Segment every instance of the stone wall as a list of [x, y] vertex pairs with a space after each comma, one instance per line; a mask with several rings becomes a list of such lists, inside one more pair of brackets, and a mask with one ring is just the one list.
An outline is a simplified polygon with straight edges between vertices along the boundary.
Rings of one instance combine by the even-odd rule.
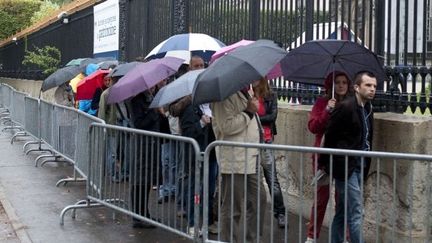
[[[409, 242], [410, 228], [413, 242], [424, 242], [429, 219], [429, 230], [431, 230], [432, 214], [426, 212], [432, 208], [428, 203], [432, 200], [431, 195], [427, 195], [428, 189], [426, 185], [432, 181], [431, 170], [432, 165], [418, 161], [394, 161], [390, 159], [381, 159], [380, 161], [374, 160], [364, 189], [365, 207], [365, 218], [364, 229], [367, 242], [375, 242], [377, 234], [379, 242], [390, 242], [392, 238], [393, 222], [395, 226], [395, 236], [398, 242]], [[374, 123], [374, 135], [373, 150], [379, 151], [426, 154], [432, 154], [432, 116], [412, 116], [390, 113], [376, 113]], [[276, 158], [278, 162], [278, 170], [285, 201], [288, 209], [295, 214], [308, 218], [313, 198], [311, 154], [289, 153], [276, 153]], [[274, 143], [281, 144], [306, 146], [313, 145], [314, 137], [307, 129], [308, 115], [312, 106], [294, 106], [280, 103], [277, 123], [278, 133]], [[28, 93], [34, 97], [38, 97], [42, 81], [21, 80], [0, 78], [0, 81], [8, 84], [20, 91]], [[53, 102], [55, 88], [41, 94], [42, 99]], [[333, 206], [329, 206], [324, 225], [328, 225], [331, 220], [327, 215], [333, 215]], [[380, 227], [376, 227], [376, 222], [380, 222]], [[392, 194], [394, 189], [397, 194]]]
[[19, 79], [4, 78], [0, 77], [0, 83], [5, 83], [13, 87], [18, 91], [22, 92], [27, 93], [31, 96], [36, 98], [40, 96], [43, 99], [50, 102], [54, 103], [54, 93], [56, 89], [57, 88], [53, 88], [45, 92], [41, 93], [40, 91], [42, 83], [42, 81], [23, 80]]

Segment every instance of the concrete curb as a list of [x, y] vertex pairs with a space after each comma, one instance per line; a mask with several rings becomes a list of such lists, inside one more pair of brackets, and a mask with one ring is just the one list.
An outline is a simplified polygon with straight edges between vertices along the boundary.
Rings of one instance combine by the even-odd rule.
[[21, 243], [32, 243], [32, 241], [28, 235], [26, 230], [26, 226], [21, 223], [18, 216], [16, 215], [15, 210], [9, 201], [5, 196], [3, 188], [0, 183], [0, 201], [10, 221], [11, 225], [17, 236], [17, 237]]

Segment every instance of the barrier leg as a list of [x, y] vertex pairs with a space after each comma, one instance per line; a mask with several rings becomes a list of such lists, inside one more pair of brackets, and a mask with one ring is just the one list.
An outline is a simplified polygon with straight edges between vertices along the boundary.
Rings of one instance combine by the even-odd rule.
[[46, 154], [38, 156], [35, 160], [35, 167], [38, 167], [38, 162], [40, 159], [52, 157], [56, 157], [56, 155], [52, 154]]
[[26, 148], [27, 146], [33, 144], [40, 144], [40, 141], [28, 141], [30, 142], [26, 142], [23, 146], [23, 151], [25, 154]]
[[15, 133], [12, 137], [10, 143], [13, 144], [15, 138], [19, 136], [28, 136], [26, 131], [19, 131]]
[[[99, 203], [91, 202], [88, 198], [87, 200], [85, 205], [80, 204], [76, 204], [65, 207], [62, 211], [60, 215], [60, 225], [63, 226], [64, 224], [64, 216], [66, 213], [68, 211], [73, 209], [74, 210], [82, 208], [87, 208], [102, 207], [103, 205]], [[79, 201], [80, 202], [83, 200]]]
[[67, 160], [64, 160], [63, 157], [56, 155], [58, 156], [54, 156], [54, 159], [48, 159], [43, 161], [40, 165], [42, 167], [47, 163], [51, 162], [60, 163], [73, 163]]
[[56, 183], [56, 187], [57, 187], [61, 184], [63, 184], [65, 187], [68, 182], [86, 182], [86, 178], [78, 178], [77, 175], [75, 168], [74, 171], [73, 177], [69, 177], [61, 179]]

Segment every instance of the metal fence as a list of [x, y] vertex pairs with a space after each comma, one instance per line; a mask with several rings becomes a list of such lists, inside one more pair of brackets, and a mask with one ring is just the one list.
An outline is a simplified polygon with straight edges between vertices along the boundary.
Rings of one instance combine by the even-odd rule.
[[[384, 58], [384, 63], [389, 80], [379, 87], [375, 101], [375, 111], [403, 112], [407, 111], [424, 113], [432, 109], [431, 79], [432, 75], [431, 61], [432, 40], [430, 0], [397, 1], [391, 0], [380, 1], [376, 0], [203, 0], [124, 1], [120, 0], [121, 22], [120, 38], [121, 58], [126, 61], [131, 61], [140, 56], [144, 56], [161, 41], [174, 34], [186, 32], [202, 32], [213, 36], [228, 44], [244, 39], [269, 38], [279, 43], [285, 48], [294, 48], [310, 39], [348, 39], [366, 46]], [[73, 15], [69, 24], [65, 25], [57, 23], [28, 36], [27, 38], [0, 48], [0, 58], [2, 65], [0, 76], [33, 79], [41, 79], [45, 76], [38, 70], [24, 68], [21, 64], [25, 48], [31, 49], [33, 45], [40, 46], [50, 44], [59, 47], [62, 52], [62, 64], [73, 58], [91, 55], [92, 37], [92, 8], [88, 8]], [[272, 83], [280, 98], [288, 101], [293, 100], [303, 104], [312, 104], [319, 93], [316, 89], [282, 80], [277, 80]], [[71, 41], [78, 45], [68, 45]]]
[[[67, 211], [81, 208], [105, 206], [131, 216], [134, 223], [138, 225], [142, 221], [150, 223], [167, 230], [188, 238], [193, 238], [188, 232], [192, 216], [197, 221], [199, 221], [198, 215], [193, 212], [198, 211], [199, 201], [194, 201], [194, 195], [200, 195], [196, 190], [200, 181], [193, 178], [201, 178], [198, 162], [201, 157], [198, 144], [195, 140], [189, 138], [145, 131], [116, 126], [93, 123], [90, 128], [89, 165], [89, 172], [87, 178], [87, 199], [65, 208], [61, 214], [61, 224], [64, 224], [64, 216]], [[158, 198], [159, 193], [165, 189], [161, 187], [163, 181], [171, 180], [177, 190], [172, 190], [164, 197]], [[176, 167], [170, 167], [170, 171], [165, 171], [161, 165], [166, 158], [176, 161]], [[170, 147], [167, 151], [163, 147], [170, 143]], [[151, 187], [157, 188], [156, 194], [152, 192]], [[184, 210], [186, 214], [175, 216]]]
[[[304, 229], [305, 223], [317, 225], [317, 209], [310, 209], [318, 197], [318, 188], [324, 185], [311, 182], [315, 173], [311, 168], [311, 154], [330, 154], [330, 168], [336, 155], [344, 158], [345, 164], [338, 165], [345, 168], [349, 157], [358, 156], [363, 166], [367, 158], [372, 158], [371, 170], [366, 175], [364, 169], [360, 169], [357, 195], [361, 204], [356, 208], [365, 214], [360, 219], [361, 232], [357, 235], [367, 242], [429, 242], [432, 238], [432, 155], [425, 155], [392, 153], [316, 148], [311, 147], [215, 141], [207, 147], [203, 156], [194, 140], [187, 138], [104, 124], [92, 124], [90, 130], [89, 150], [90, 156], [87, 184], [87, 198], [63, 209], [60, 218], [62, 225], [66, 213], [71, 210], [74, 217], [76, 209], [104, 206], [130, 216], [133, 222], [147, 223], [199, 242], [304, 242], [307, 235], [318, 236], [317, 229]], [[348, 209], [352, 194], [348, 195], [347, 184], [334, 183], [330, 179], [324, 190], [328, 193], [327, 219], [323, 222], [329, 226], [328, 232], [321, 232], [318, 242], [330, 242], [335, 232], [341, 232], [346, 239], [351, 224]], [[226, 168], [216, 176], [211, 176], [211, 150], [216, 150], [217, 159], [232, 158], [232, 152], [247, 158], [255, 156], [256, 162], [244, 164], [243, 170], [251, 172], [246, 176], [237, 172], [227, 173]], [[176, 195], [160, 199], [161, 190], [151, 191], [151, 187], [160, 189], [164, 181], [162, 162], [164, 158], [163, 144], [171, 143], [175, 149], [171, 151], [177, 166], [172, 174], [168, 174], [177, 186]], [[279, 211], [287, 222], [294, 223], [280, 226], [275, 219], [277, 201], [275, 191], [276, 184], [283, 188], [283, 211]], [[186, 203], [186, 215], [176, 216], [180, 211], [179, 204], [183, 199]], [[340, 225], [332, 224], [335, 207], [341, 217]], [[114, 179], [117, 171], [126, 177], [119, 180]], [[265, 173], [265, 167], [277, 173]], [[349, 233], [352, 240], [356, 236], [353, 231]], [[331, 168], [328, 177], [334, 176]], [[311, 210], [315, 216], [309, 218]], [[336, 186], [339, 196], [335, 197]]]
[[[348, 181], [348, 157], [357, 156], [361, 158], [361, 164], [365, 165], [366, 158], [372, 158], [371, 171], [366, 175], [364, 168], [359, 171], [358, 189], [353, 193], [360, 198], [361, 203], [356, 209], [360, 214], [360, 241], [371, 242], [430, 242], [432, 235], [432, 190], [432, 155], [422, 155], [316, 148], [296, 146], [258, 144], [249, 144], [234, 142], [215, 141], [206, 148], [204, 159], [204, 185], [209, 185], [208, 167], [211, 162], [210, 155], [211, 150], [216, 149], [219, 160], [235, 151], [244, 154], [245, 160], [251, 154], [259, 154], [257, 172], [245, 176], [236, 172], [222, 174], [218, 177], [219, 193], [215, 198], [209, 192], [209, 188], [205, 186], [203, 204], [208, 205], [210, 199], [215, 201], [213, 212], [218, 212], [219, 219], [216, 225], [216, 234], [209, 234], [207, 207], [204, 207], [202, 232], [204, 241], [243, 242], [304, 242], [307, 235], [315, 240], [317, 229], [309, 228], [303, 231], [304, 222], [302, 213], [306, 210], [309, 214], [311, 203], [317, 200], [318, 187], [318, 183], [310, 184], [314, 172], [305, 170], [311, 162], [311, 154], [330, 154], [330, 167], [333, 168], [333, 159], [337, 156], [341, 156], [346, 164], [337, 165], [345, 169], [345, 181]], [[350, 238], [355, 242], [356, 236], [350, 227], [352, 216], [348, 205], [352, 202], [351, 175], [349, 188], [347, 183], [333, 183], [331, 179], [325, 189], [330, 199], [327, 209], [329, 230], [327, 235], [321, 233], [320, 242], [330, 242], [335, 232], [341, 233], [345, 239]], [[291, 225], [280, 228], [274, 218], [276, 211], [275, 185], [280, 183], [285, 190], [284, 197], [285, 206], [283, 214], [287, 222], [297, 222], [299, 225]], [[270, 169], [277, 171], [278, 177], [266, 178], [264, 152], [274, 155]], [[338, 225], [334, 223], [333, 213], [334, 206], [341, 217]], [[317, 208], [312, 210], [314, 217], [309, 219], [309, 224], [317, 224]], [[336, 186], [339, 194], [336, 206], [332, 198]], [[244, 163], [245, 172], [252, 164]], [[330, 179], [334, 170], [330, 169]], [[231, 163], [225, 167], [236, 166]], [[289, 213], [296, 212], [297, 216]], [[406, 184], [402, 186], [402, 179]], [[295, 197], [288, 196], [295, 193]], [[256, 210], [248, 213], [252, 209]]]
[[[11, 143], [18, 136], [30, 136], [35, 140], [26, 142], [23, 147], [24, 152], [27, 154], [31, 152], [43, 152], [35, 160], [36, 167], [39, 163], [42, 165], [49, 162], [68, 162], [74, 165], [74, 172], [73, 177], [59, 180], [56, 185], [65, 184], [72, 181], [82, 181], [86, 179], [88, 172], [89, 154], [89, 128], [91, 123], [104, 123], [104, 121], [72, 108], [53, 104], [46, 101], [30, 97], [23, 93], [18, 91], [7, 85], [1, 83], [0, 88], [2, 105], [8, 112], [1, 118], [11, 124], [2, 130], [9, 129], [20, 130], [12, 136]], [[31, 145], [37, 144], [36, 148]]]

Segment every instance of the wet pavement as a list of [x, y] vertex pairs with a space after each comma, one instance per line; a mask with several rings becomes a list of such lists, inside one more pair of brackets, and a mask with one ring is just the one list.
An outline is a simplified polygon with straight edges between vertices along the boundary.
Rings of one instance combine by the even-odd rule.
[[[60, 226], [59, 215], [63, 208], [85, 198], [85, 183], [70, 183], [65, 186], [56, 187], [55, 183], [59, 180], [72, 175], [73, 171], [72, 166], [64, 164], [48, 163], [41, 167], [35, 167], [34, 160], [41, 153], [32, 153], [26, 156], [22, 150], [22, 145], [31, 138], [21, 138], [12, 145], [10, 144], [11, 132], [0, 132], [0, 200], [5, 207], [6, 214], [0, 212], [0, 242], [41, 242], [45, 243], [56, 242], [125, 242], [177, 242], [181, 243], [190, 241], [183, 237], [159, 228], [153, 229], [135, 229], [131, 227], [131, 218], [121, 213], [105, 208], [77, 209], [76, 218], [72, 220], [70, 210], [65, 217], [64, 226]], [[289, 221], [288, 238], [284, 238], [285, 230], [276, 228], [273, 233], [273, 242], [305, 242], [306, 219], [302, 219], [301, 236], [299, 238], [299, 217], [291, 214], [287, 216]], [[270, 242], [270, 232], [263, 236], [265, 242]], [[322, 233], [324, 239], [327, 235], [327, 229], [323, 228]], [[327, 242], [323, 239], [317, 242]], [[267, 222], [266, 227], [271, 223]]]

